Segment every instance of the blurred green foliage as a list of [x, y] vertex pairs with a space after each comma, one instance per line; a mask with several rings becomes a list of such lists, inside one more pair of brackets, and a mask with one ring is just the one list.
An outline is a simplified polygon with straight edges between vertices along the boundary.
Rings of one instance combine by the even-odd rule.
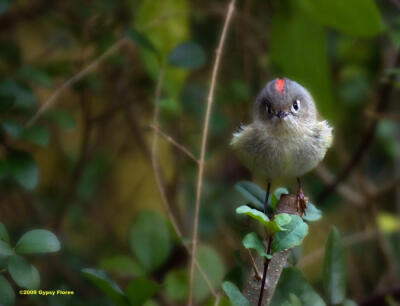
[[[187, 240], [192, 230], [197, 164], [160, 136], [158, 156], [168, 199], [184, 236], [184, 247], [166, 216], [154, 179], [150, 155], [155, 86], [161, 70], [165, 71], [161, 96], [159, 125], [162, 130], [197, 156], [200, 149], [201, 131], [213, 60], [228, 2], [221, 1], [179, 0], [18, 1], [1, 0], [0, 5], [0, 187], [1, 194], [0, 253], [0, 305], [185, 305], [189, 291]], [[399, 211], [398, 181], [391, 179], [399, 176], [399, 72], [394, 65], [400, 45], [400, 13], [395, 1], [345, 0], [245, 0], [237, 1], [235, 14], [222, 56], [210, 126], [202, 204], [200, 216], [198, 260], [215, 291], [222, 295], [219, 305], [247, 305], [241, 292], [251, 270], [246, 248], [264, 257], [258, 222], [234, 214], [238, 206], [277, 235], [274, 251], [291, 248], [289, 266], [284, 269], [271, 305], [314, 305], [337, 304], [350, 305], [367, 300], [374, 291], [398, 283], [400, 274]], [[227, 146], [233, 130], [243, 122], [250, 122], [253, 99], [267, 81], [278, 76], [287, 76], [305, 85], [314, 96], [320, 112], [335, 128], [335, 142], [321, 168], [303, 178], [306, 193], [312, 202], [330, 180], [346, 166], [371, 118], [378, 116], [376, 135], [366, 158], [337, 191], [322, 203], [310, 203], [303, 218], [283, 215], [272, 221], [262, 213], [265, 191], [258, 185], [250, 182], [251, 176], [237, 161]], [[106, 57], [81, 79], [73, 80], [35, 123], [27, 124], [41, 106], [63, 85], [123, 39], [128, 42]], [[201, 305], [214, 305], [215, 299], [200, 274], [195, 272], [195, 301]], [[73, 296], [64, 297], [20, 296], [18, 288], [62, 289], [75, 291]], [[380, 86], [391, 75], [395, 76], [394, 92], [390, 95], [387, 108], [374, 115], [373, 107], [380, 99]], [[274, 210], [281, 195], [294, 190], [274, 186], [269, 207]], [[292, 181], [282, 181], [275, 184], [291, 187]], [[36, 255], [60, 250], [60, 240], [63, 248], [54, 255]], [[14, 245], [8, 235], [20, 238]], [[343, 241], [354, 241], [346, 246], [347, 262]], [[344, 237], [335, 229], [328, 233], [334, 223]]]

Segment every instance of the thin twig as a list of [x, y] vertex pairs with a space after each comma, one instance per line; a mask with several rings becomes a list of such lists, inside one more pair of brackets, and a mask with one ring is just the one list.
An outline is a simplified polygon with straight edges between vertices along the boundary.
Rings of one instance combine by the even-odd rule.
[[128, 41], [125, 36], [116, 42], [108, 49], [101, 55], [83, 69], [78, 73], [69, 79], [58, 88], [49, 99], [48, 99], [41, 105], [39, 109], [29, 120], [26, 124], [27, 126], [31, 126], [40, 116], [56, 102], [59, 97], [65, 90], [69, 88], [74, 84], [79, 81], [89, 73], [96, 69], [102, 62], [117, 51]]
[[258, 268], [254, 258], [249, 248], [248, 250], [247, 248], [248, 252], [251, 262], [252, 266], [254, 270], [256, 279], [260, 280], [262, 279], [262, 275]]
[[[175, 217], [173, 213], [162, 181], [161, 170], [159, 165], [157, 156], [158, 138], [158, 134], [154, 131], [152, 139], [151, 154], [151, 158], [153, 170], [157, 186], [165, 209], [167, 213], [169, 219], [178, 237], [182, 243], [189, 255], [191, 257], [191, 252], [189, 247], [185, 244], [184, 239], [182, 232], [179, 227]], [[159, 105], [159, 101], [161, 94], [162, 89], [162, 85], [164, 77], [165, 67], [163, 67], [160, 72], [157, 83], [154, 101], [155, 104], [154, 109], [153, 122], [153, 126], [157, 126], [159, 121], [159, 114], [160, 110]], [[217, 295], [210, 281], [204, 271], [196, 259], [194, 263], [199, 272], [206, 283], [212, 295], [216, 297]]]
[[215, 301], [214, 306], [219, 306], [221, 298], [221, 293], [218, 293], [215, 299]]
[[176, 147], [197, 163], [199, 162], [192, 152], [184, 146], [180, 144], [176, 141], [170, 136], [164, 132], [159, 128], [157, 126], [151, 125], [150, 124], [150, 128], [151, 128], [161, 136]]
[[400, 120], [400, 114], [396, 113], [379, 113], [371, 111], [366, 111], [365, 114], [368, 117], [376, 119], [380, 119], [395, 120]]
[[[337, 189], [338, 193], [345, 199], [356, 206], [359, 207], [363, 206], [365, 203], [365, 197], [359, 192], [347, 184], [343, 183], [337, 187]], [[334, 180], [335, 179], [334, 175], [324, 164], [320, 164], [315, 170], [315, 173], [327, 184], [331, 184]]]
[[200, 204], [202, 187], [204, 170], [204, 165], [209, 124], [214, 95], [216, 80], [220, 62], [221, 56], [225, 41], [227, 32], [234, 9], [235, 0], [231, 0], [229, 4], [222, 32], [216, 52], [216, 56], [212, 72], [211, 82], [207, 102], [207, 106], [204, 123], [202, 134], [201, 150], [198, 168], [198, 172], [196, 192], [194, 226], [192, 240], [192, 249], [191, 253], [192, 255], [190, 267], [190, 276], [189, 295], [188, 304], [192, 306], [193, 300], [194, 270], [197, 247], [198, 231], [198, 227]]

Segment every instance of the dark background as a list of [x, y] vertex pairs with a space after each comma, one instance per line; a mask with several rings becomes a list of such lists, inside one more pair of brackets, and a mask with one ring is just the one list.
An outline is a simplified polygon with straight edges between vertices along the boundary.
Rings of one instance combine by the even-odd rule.
[[[62, 247], [59, 253], [27, 257], [39, 270], [42, 289], [67, 289], [76, 291], [73, 297], [17, 297], [17, 305], [108, 305], [111, 301], [80, 273], [86, 267], [106, 270], [122, 289], [135, 277], [146, 275], [162, 287], [147, 305], [176, 305], [186, 303], [189, 257], [170, 226], [157, 187], [151, 162], [151, 146], [155, 89], [161, 66], [166, 68], [159, 102], [161, 130], [199, 156], [204, 113], [214, 57], [228, 1], [171, 0], [21, 1], [1, 0], [0, 5], [0, 217], [15, 244], [20, 235], [30, 229], [44, 228], [56, 233]], [[231, 134], [239, 124], [250, 122], [253, 100], [266, 82], [278, 76], [293, 78], [308, 88], [315, 98], [322, 117], [334, 125], [334, 143], [320, 167], [303, 178], [305, 193], [324, 213], [320, 222], [310, 224], [310, 231], [304, 242], [298, 266], [315, 289], [323, 294], [321, 271], [325, 241], [333, 224], [340, 230], [347, 248], [348, 296], [357, 301], [367, 301], [375, 291], [388, 290], [387, 305], [395, 305], [393, 296], [399, 292], [400, 224], [400, 137], [399, 82], [400, 6], [397, 0], [278, 1], [238, 0], [222, 56], [210, 126], [199, 224], [200, 254], [218, 293], [222, 279], [234, 280], [239, 286], [247, 279], [242, 272], [250, 269], [250, 261], [240, 242], [252, 223], [235, 216], [235, 208], [244, 201], [233, 185], [241, 179], [252, 180], [251, 174], [239, 164], [229, 146]], [[160, 135], [157, 152], [167, 197], [184, 236], [189, 241], [192, 233], [197, 164]], [[44, 103], [66, 82], [76, 76], [33, 124], [34, 129], [24, 133], [24, 126]], [[198, 280], [196, 298], [200, 304], [213, 303], [207, 288]], [[274, 181], [273, 188], [284, 185], [294, 192], [296, 185], [293, 181]], [[18, 287], [3, 269], [3, 274], [17, 291]], [[93, 63], [98, 64], [87, 73], [83, 69]], [[328, 187], [339, 176], [340, 185]]]

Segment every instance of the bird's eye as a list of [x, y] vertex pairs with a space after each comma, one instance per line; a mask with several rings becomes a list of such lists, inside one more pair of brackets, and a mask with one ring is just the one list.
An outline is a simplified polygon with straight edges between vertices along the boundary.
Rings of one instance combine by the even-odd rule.
[[271, 103], [266, 103], [266, 107], [268, 114], [272, 114], [272, 108], [270, 104]]
[[292, 109], [292, 111], [296, 113], [300, 110], [300, 101], [301, 100], [297, 99], [293, 102]]

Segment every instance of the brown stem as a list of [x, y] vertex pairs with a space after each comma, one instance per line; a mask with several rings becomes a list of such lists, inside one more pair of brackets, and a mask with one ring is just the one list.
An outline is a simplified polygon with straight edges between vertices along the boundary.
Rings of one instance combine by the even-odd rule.
[[203, 128], [200, 155], [198, 166], [198, 171], [196, 191], [195, 210], [194, 222], [192, 238], [192, 244], [190, 270], [189, 292], [188, 305], [191, 306], [193, 303], [193, 297], [194, 275], [197, 247], [199, 214], [200, 208], [202, 187], [203, 181], [206, 148], [211, 111], [212, 106], [214, 99], [214, 95], [217, 75], [220, 64], [221, 56], [227, 34], [227, 32], [234, 10], [235, 0], [231, 0], [229, 4], [223, 28], [220, 38], [213, 67], [209, 92], [207, 100], [207, 105]]

